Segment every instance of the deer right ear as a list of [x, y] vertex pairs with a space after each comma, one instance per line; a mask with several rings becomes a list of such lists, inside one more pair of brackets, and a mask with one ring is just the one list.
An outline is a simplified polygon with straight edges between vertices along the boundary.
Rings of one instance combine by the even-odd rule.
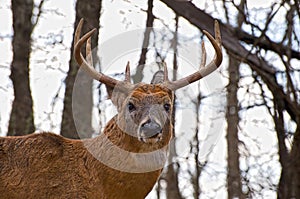
[[[130, 75], [130, 64], [128, 60], [125, 71], [125, 80], [121, 82], [123, 82], [123, 84], [118, 84], [114, 86], [118, 86], [123, 87], [122, 85], [128, 84], [126, 85], [131, 85], [130, 78], [131, 78]], [[110, 99], [112, 99], [112, 94], [114, 90], [115, 87], [110, 86], [106, 84], [105, 84], [107, 91], [109, 100]], [[122, 89], [120, 90], [122, 90], [126, 92], [126, 91], [131, 88], [131, 86], [127, 86], [127, 90], [125, 89], [126, 90]]]
[[151, 79], [151, 84], [159, 84], [164, 82], [164, 72], [161, 70], [160, 70], [156, 72], [153, 76], [152, 81]]
[[109, 98], [112, 102], [117, 108], [117, 109], [119, 113], [122, 109], [122, 105], [124, 104], [124, 102], [128, 96], [128, 95], [130, 91], [126, 92], [119, 90], [115, 88], [116, 89], [112, 89], [107, 87], [107, 91], [108, 91]]

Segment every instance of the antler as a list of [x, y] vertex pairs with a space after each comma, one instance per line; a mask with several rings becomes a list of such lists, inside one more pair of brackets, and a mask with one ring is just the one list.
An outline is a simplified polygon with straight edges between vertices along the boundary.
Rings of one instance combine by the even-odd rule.
[[[114, 88], [117, 84], [119, 89], [126, 91], [130, 90], [134, 85], [130, 83], [130, 72], [129, 61], [127, 64], [125, 74], [125, 81], [120, 81], [105, 75], [100, 72], [97, 72], [92, 65], [91, 48], [91, 40], [90, 38], [96, 29], [90, 31], [80, 38], [81, 31], [83, 23], [83, 19], [81, 19], [76, 29], [74, 40], [74, 55], [75, 59], [80, 66], [93, 78], [101, 82], [110, 87]], [[206, 52], [205, 47], [202, 41], [202, 60], [198, 71], [188, 76], [178, 80], [174, 81], [169, 81], [167, 68], [164, 64], [164, 80], [163, 84], [167, 87], [173, 91], [188, 85], [206, 76], [211, 73], [219, 67], [222, 62], [221, 36], [219, 25], [217, 21], [215, 21], [215, 38], [205, 30], [203, 32], [208, 38], [212, 44], [215, 50], [215, 55], [212, 61], [205, 67], [206, 59]], [[81, 52], [81, 46], [87, 41], [86, 52], [88, 61], [84, 58]]]
[[[92, 65], [91, 43], [91, 39], [90, 39], [92, 35], [96, 30], [95, 28], [87, 33], [83, 36], [80, 38], [81, 31], [83, 23], [83, 19], [81, 19], [76, 29], [74, 39], [74, 55], [75, 59], [79, 65], [80, 66], [94, 79], [99, 81], [110, 87], [114, 88], [117, 84], [118, 85], [118, 89], [127, 90], [129, 89], [133, 86], [130, 82], [130, 70], [129, 61], [127, 64], [125, 74], [125, 81], [120, 81], [105, 75], [103, 73], [96, 71]], [[84, 58], [81, 52], [81, 48], [85, 42], [87, 42], [86, 47], [86, 54], [87, 60]]]
[[211, 73], [219, 67], [222, 62], [221, 38], [220, 30], [218, 21], [216, 20], [214, 25], [215, 29], [215, 38], [205, 30], [203, 31], [204, 33], [208, 38], [212, 44], [216, 52], [214, 57], [212, 61], [206, 66], [205, 67], [206, 59], [206, 53], [204, 44], [202, 41], [202, 59], [200, 67], [200, 69], [196, 72], [188, 76], [178, 80], [174, 81], [169, 81], [167, 69], [166, 64], [164, 67], [164, 83], [168, 88], [172, 90], [176, 90], [183, 87], [188, 85], [206, 76]]

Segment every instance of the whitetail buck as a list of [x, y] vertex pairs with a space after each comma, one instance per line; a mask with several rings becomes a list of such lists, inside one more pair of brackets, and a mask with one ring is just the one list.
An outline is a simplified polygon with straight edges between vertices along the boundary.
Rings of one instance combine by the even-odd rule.
[[[205, 31], [216, 52], [212, 61], [205, 68], [205, 53], [204, 44], [202, 50], [203, 58], [200, 70], [184, 78], [173, 82], [169, 81], [166, 66], [164, 70], [163, 79], [149, 84], [142, 83], [130, 84], [130, 70], [127, 64], [124, 81], [119, 81], [96, 71], [91, 65], [91, 59], [88, 55], [91, 53], [90, 38], [94, 30], [89, 32], [80, 39], [80, 34], [83, 21], [80, 21], [75, 34], [75, 43], [74, 56], [79, 65], [95, 79], [105, 84], [111, 91], [111, 99], [119, 113], [111, 119], [106, 126], [104, 132], [98, 137], [82, 140], [72, 140], [50, 133], [42, 133], [19, 137], [10, 137], [0, 138], [0, 198], [89, 198], [112, 199], [142, 199], [150, 192], [160, 175], [167, 156], [168, 146], [172, 136], [173, 91], [198, 80], [214, 71], [222, 63], [221, 38], [218, 23], [215, 23], [215, 38]], [[81, 46], [87, 42], [86, 59], [81, 53]]]

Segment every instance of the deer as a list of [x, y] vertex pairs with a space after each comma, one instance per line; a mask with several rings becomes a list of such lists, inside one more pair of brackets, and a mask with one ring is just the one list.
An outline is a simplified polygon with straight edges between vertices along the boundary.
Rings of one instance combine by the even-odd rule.
[[[211, 62], [205, 66], [206, 62], [206, 50], [202, 41], [202, 59], [199, 70], [183, 78], [173, 81], [169, 81], [167, 66], [164, 64], [164, 70], [156, 74], [150, 84], [140, 82], [135, 84], [130, 82], [130, 66], [127, 62], [124, 81], [118, 80], [99, 72], [92, 66], [91, 47], [91, 37], [96, 29], [90, 31], [81, 37], [82, 18], [76, 29], [74, 39], [74, 57], [79, 66], [94, 79], [106, 85], [112, 102], [117, 108], [117, 114], [109, 120], [101, 134], [93, 138], [78, 140], [68, 139], [50, 132], [35, 133], [30, 135], [15, 137], [0, 137], [0, 198], [89, 198], [112, 199], [143, 199], [152, 190], [160, 175], [166, 162], [168, 154], [168, 147], [173, 137], [173, 128], [172, 124], [173, 116], [174, 92], [179, 89], [199, 80], [216, 70], [222, 62], [221, 36], [218, 21], [215, 22], [215, 37], [206, 31], [202, 31], [208, 38], [215, 50], [215, 54]], [[86, 45], [86, 57], [81, 53], [82, 45]]]

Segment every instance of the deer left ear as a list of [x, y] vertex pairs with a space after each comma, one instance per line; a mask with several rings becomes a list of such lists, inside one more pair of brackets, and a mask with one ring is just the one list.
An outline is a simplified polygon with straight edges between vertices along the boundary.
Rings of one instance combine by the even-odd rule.
[[113, 90], [115, 88], [105, 85], [108, 95], [108, 99], [112, 99], [112, 96]]

